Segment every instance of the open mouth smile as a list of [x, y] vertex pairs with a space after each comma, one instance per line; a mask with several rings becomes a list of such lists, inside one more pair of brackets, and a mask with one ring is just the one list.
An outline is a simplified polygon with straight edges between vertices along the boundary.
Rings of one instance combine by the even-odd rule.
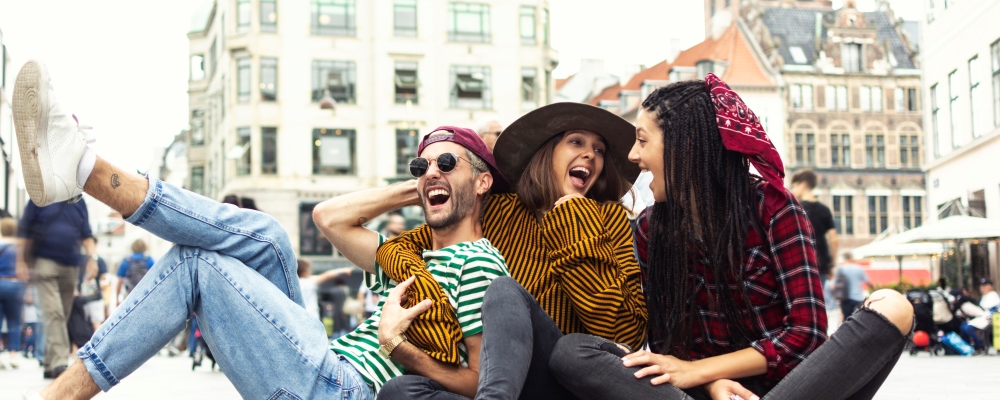
[[583, 166], [578, 166], [576, 167], [572, 167], [569, 172], [570, 181], [573, 186], [578, 189], [584, 189], [591, 175], [591, 171], [589, 167]]

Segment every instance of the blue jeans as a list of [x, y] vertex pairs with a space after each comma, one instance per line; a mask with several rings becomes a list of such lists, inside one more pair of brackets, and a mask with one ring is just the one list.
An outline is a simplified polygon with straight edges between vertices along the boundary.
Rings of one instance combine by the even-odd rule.
[[330, 350], [322, 324], [303, 308], [294, 252], [286, 233], [273, 218], [265, 214], [219, 203], [150, 178], [148, 191], [143, 204], [127, 221], [175, 244], [150, 270], [117, 310], [77, 354], [101, 390], [107, 391], [153, 356], [181, 331], [192, 312], [196, 313], [198, 324], [221, 369], [244, 398], [265, 399], [339, 398], [365, 400], [374, 398], [374, 394], [353, 366]]
[[24, 305], [25, 283], [18, 281], [0, 280], [0, 320], [6, 320], [8, 331], [7, 335], [8, 339], [7, 343], [9, 351], [14, 352], [19, 351], [21, 347], [21, 336], [22, 314]]
[[968, 322], [962, 322], [960, 329], [960, 336], [968, 342], [973, 345], [974, 349], [979, 350], [985, 349], [985, 345], [979, 336], [978, 330], [974, 327], [968, 324]]

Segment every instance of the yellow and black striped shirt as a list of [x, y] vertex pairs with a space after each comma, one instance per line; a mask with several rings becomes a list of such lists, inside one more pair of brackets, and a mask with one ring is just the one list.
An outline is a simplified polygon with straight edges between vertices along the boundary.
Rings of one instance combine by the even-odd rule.
[[[599, 204], [589, 199], [570, 199], [546, 214], [541, 223], [520, 203], [516, 194], [491, 195], [484, 217], [484, 236], [502, 253], [512, 277], [532, 294], [564, 333], [588, 333], [628, 345], [635, 349], [641, 347], [645, 334], [647, 315], [641, 284], [640, 271], [635, 257], [632, 234], [626, 210], [619, 204]], [[406, 252], [418, 255], [425, 249], [431, 248], [431, 230], [424, 224], [382, 245], [379, 255]]]

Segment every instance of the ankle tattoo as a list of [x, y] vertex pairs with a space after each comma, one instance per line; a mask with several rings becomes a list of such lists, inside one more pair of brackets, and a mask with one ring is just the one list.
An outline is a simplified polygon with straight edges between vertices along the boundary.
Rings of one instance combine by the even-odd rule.
[[110, 177], [110, 182], [112, 189], [116, 189], [121, 185], [118, 174], [112, 174], [111, 179]]

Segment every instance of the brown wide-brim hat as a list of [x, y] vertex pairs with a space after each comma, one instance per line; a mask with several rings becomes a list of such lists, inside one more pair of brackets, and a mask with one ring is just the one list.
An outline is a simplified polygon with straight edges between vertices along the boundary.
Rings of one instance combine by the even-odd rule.
[[[634, 182], [640, 173], [638, 165], [628, 160], [628, 155], [635, 141], [635, 126], [617, 115], [599, 107], [581, 103], [562, 102], [543, 106], [528, 113], [515, 121], [502, 131], [495, 144], [494, 153], [498, 167], [514, 188], [518, 185], [520, 178], [530, 161], [541, 146], [553, 137], [571, 130], [585, 130], [594, 132], [602, 136], [608, 146], [607, 153], [611, 155], [616, 168], [625, 180], [630, 183]], [[627, 193], [627, 189], [617, 196], [622, 197]]]

